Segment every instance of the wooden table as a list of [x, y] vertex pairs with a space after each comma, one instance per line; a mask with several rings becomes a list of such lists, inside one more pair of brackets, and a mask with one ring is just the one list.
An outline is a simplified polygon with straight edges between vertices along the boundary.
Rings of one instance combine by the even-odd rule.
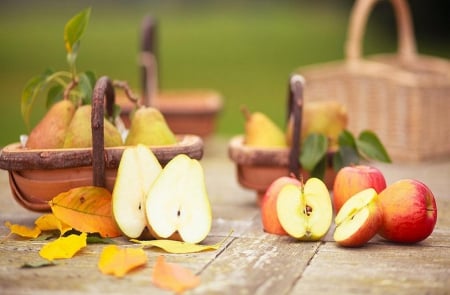
[[[31, 241], [12, 236], [0, 243], [0, 294], [169, 294], [151, 284], [152, 268], [157, 256], [164, 255], [169, 262], [174, 262], [189, 268], [201, 276], [201, 285], [187, 293], [200, 294], [444, 294], [450, 294], [450, 210], [450, 160], [416, 164], [376, 165], [383, 171], [389, 184], [401, 178], [415, 178], [424, 182], [431, 188], [437, 199], [438, 211], [438, 221], [434, 232], [427, 240], [414, 245], [401, 245], [389, 243], [377, 237], [364, 247], [355, 249], [340, 248], [332, 240], [333, 227], [322, 242], [299, 242], [287, 237], [280, 237], [263, 232], [254, 192], [240, 187], [236, 180], [235, 166], [227, 157], [227, 139], [215, 137], [206, 141], [203, 165], [214, 218], [212, 230], [204, 243], [209, 244], [221, 240], [234, 230], [233, 234], [219, 250], [186, 255], [165, 253], [151, 248], [147, 250], [148, 260], [146, 267], [132, 273], [121, 279], [101, 274], [97, 267], [98, 256], [104, 245], [94, 244], [87, 247], [73, 258], [58, 261], [56, 266], [31, 269], [19, 268], [25, 263], [39, 259], [38, 252], [44, 242]], [[10, 191], [6, 171], [0, 171], [0, 235], [2, 239], [9, 231], [4, 225], [5, 221], [31, 225], [39, 214], [25, 210], [14, 201]], [[131, 245], [125, 238], [116, 238], [116, 243]]]

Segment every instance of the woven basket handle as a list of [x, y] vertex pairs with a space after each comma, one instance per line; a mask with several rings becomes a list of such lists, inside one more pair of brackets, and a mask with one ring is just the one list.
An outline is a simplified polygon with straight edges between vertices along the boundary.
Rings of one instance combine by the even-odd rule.
[[298, 178], [300, 171], [300, 164], [299, 159], [300, 149], [301, 127], [302, 118], [303, 100], [303, 91], [304, 79], [301, 75], [295, 74], [290, 77], [289, 81], [288, 92], [288, 99], [287, 112], [288, 116], [287, 118], [288, 124], [292, 120], [293, 125], [291, 147], [289, 154], [289, 171], [293, 174]]
[[[354, 61], [360, 59], [362, 54], [361, 43], [362, 45], [363, 36], [369, 14], [377, 0], [357, 0], [354, 5], [351, 13], [346, 46], [346, 56], [347, 60]], [[411, 17], [409, 7], [406, 0], [389, 0], [393, 6], [397, 23], [398, 37], [398, 55], [401, 60], [405, 62], [413, 60], [416, 55], [416, 45]]]
[[92, 157], [93, 175], [93, 186], [105, 187], [105, 170], [104, 147], [104, 122], [105, 100], [106, 97], [106, 110], [109, 117], [112, 118], [115, 98], [115, 94], [112, 82], [108, 77], [104, 76], [97, 80], [96, 84], [93, 91], [91, 121], [93, 153]]
[[146, 106], [151, 106], [152, 102], [158, 91], [158, 73], [157, 68], [156, 45], [156, 31], [157, 25], [155, 20], [150, 16], [146, 16], [143, 20], [141, 26], [141, 65], [142, 63], [141, 72], [141, 83], [143, 91], [143, 104]]

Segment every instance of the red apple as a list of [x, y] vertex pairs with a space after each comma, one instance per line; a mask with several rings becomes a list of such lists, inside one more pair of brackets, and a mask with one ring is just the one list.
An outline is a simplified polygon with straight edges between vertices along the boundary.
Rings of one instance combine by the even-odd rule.
[[373, 188], [368, 188], [356, 194], [347, 200], [341, 208], [335, 218], [336, 228], [333, 236], [338, 245], [349, 247], [358, 247], [362, 246], [375, 236], [381, 227], [383, 220], [383, 213], [378, 201], [378, 195]]
[[264, 231], [270, 233], [280, 235], [287, 235], [286, 231], [282, 227], [279, 221], [277, 212], [276, 208], [277, 200], [279, 193], [284, 186], [288, 184], [293, 184], [301, 187], [301, 182], [297, 178], [293, 177], [286, 176], [282, 176], [273, 181], [266, 191], [261, 201], [261, 215]]
[[337, 213], [345, 202], [352, 196], [361, 191], [367, 188], [373, 188], [378, 193], [379, 193], [386, 188], [386, 181], [381, 171], [374, 167], [363, 165], [357, 165], [353, 166], [347, 166], [339, 170], [336, 176], [333, 188], [333, 202], [335, 213]]
[[402, 179], [390, 185], [379, 194], [379, 199], [383, 212], [383, 223], [380, 229], [379, 234], [386, 239], [391, 241], [403, 243], [413, 243], [421, 241], [427, 238], [433, 232], [437, 219], [437, 208], [434, 196], [431, 191], [426, 185], [419, 181], [410, 179]]

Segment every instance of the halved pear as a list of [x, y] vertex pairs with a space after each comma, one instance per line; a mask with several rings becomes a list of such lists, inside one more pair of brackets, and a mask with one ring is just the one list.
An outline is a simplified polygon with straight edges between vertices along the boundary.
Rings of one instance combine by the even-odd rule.
[[161, 172], [162, 168], [156, 157], [150, 149], [142, 144], [137, 146], [129, 147], [124, 150], [118, 169], [116, 180], [112, 194], [112, 205], [114, 218], [118, 226], [124, 235], [130, 238], [137, 238], [143, 235], [147, 223], [144, 209], [146, 196], [153, 182]]
[[331, 225], [333, 211], [329, 192], [325, 184], [319, 178], [311, 178], [302, 186], [288, 184], [283, 187], [280, 192], [277, 201], [277, 212], [280, 223], [284, 230], [292, 237], [302, 240], [308, 240], [313, 241], [321, 239], [328, 231]]
[[199, 162], [183, 154], [179, 154], [172, 159], [165, 167], [148, 192], [145, 207], [149, 230], [155, 237], [167, 239], [179, 239], [186, 242], [193, 243], [198, 243], [205, 239], [211, 229], [212, 219], [212, 214], [210, 204], [205, 185], [203, 169]]
[[357, 247], [362, 246], [375, 236], [381, 226], [383, 217], [381, 208], [378, 204], [378, 193], [372, 188], [368, 188], [354, 195], [346, 201], [339, 211], [335, 218], [336, 228], [334, 234], [334, 239], [340, 246]]

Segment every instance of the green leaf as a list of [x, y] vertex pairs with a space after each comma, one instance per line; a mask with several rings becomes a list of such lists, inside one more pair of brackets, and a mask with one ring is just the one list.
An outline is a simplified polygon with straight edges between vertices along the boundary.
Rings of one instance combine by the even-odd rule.
[[86, 73], [80, 73], [79, 76], [78, 87], [80, 91], [80, 97], [82, 101], [82, 104], [91, 104], [92, 100], [92, 94], [95, 83], [93, 84], [91, 80], [90, 74], [85, 72]]
[[311, 171], [310, 174], [311, 177], [315, 177], [320, 179], [323, 180], [324, 178], [327, 166], [327, 160], [325, 155], [314, 167]]
[[47, 260], [43, 259], [39, 259], [41, 260], [30, 262], [25, 263], [20, 267], [23, 268], [39, 268], [51, 266], [55, 266], [56, 265], [54, 262]]
[[30, 128], [30, 123], [29, 121], [32, 107], [39, 93], [44, 89], [46, 85], [46, 78], [52, 74], [52, 70], [47, 70], [41, 74], [30, 79], [27, 83], [22, 92], [21, 101], [21, 114], [27, 128]]
[[358, 149], [365, 157], [382, 162], [391, 163], [391, 160], [388, 154], [383, 145], [375, 133], [371, 131], [368, 130], [361, 132], [357, 140], [356, 139], [356, 144]]
[[349, 146], [341, 146], [338, 152], [342, 162], [341, 163], [342, 167], [351, 165], [355, 165], [359, 164], [360, 160], [360, 156], [356, 148]]
[[68, 54], [72, 53], [72, 52], [76, 51], [79, 42], [87, 26], [90, 16], [91, 8], [89, 7], [76, 15], [69, 20], [66, 24], [64, 30], [64, 41], [66, 50]]
[[312, 171], [315, 167], [321, 160], [326, 155], [328, 147], [328, 141], [325, 135], [316, 133], [312, 133], [307, 137], [302, 146], [300, 156], [300, 162], [303, 168], [308, 171]]
[[63, 98], [64, 89], [63, 86], [58, 84], [50, 88], [47, 93], [47, 98], [46, 105], [47, 109], [56, 102], [62, 100]]
[[347, 130], [343, 130], [339, 135], [338, 140], [339, 146], [347, 146], [354, 147], [356, 150], [356, 144], [354, 136]]

